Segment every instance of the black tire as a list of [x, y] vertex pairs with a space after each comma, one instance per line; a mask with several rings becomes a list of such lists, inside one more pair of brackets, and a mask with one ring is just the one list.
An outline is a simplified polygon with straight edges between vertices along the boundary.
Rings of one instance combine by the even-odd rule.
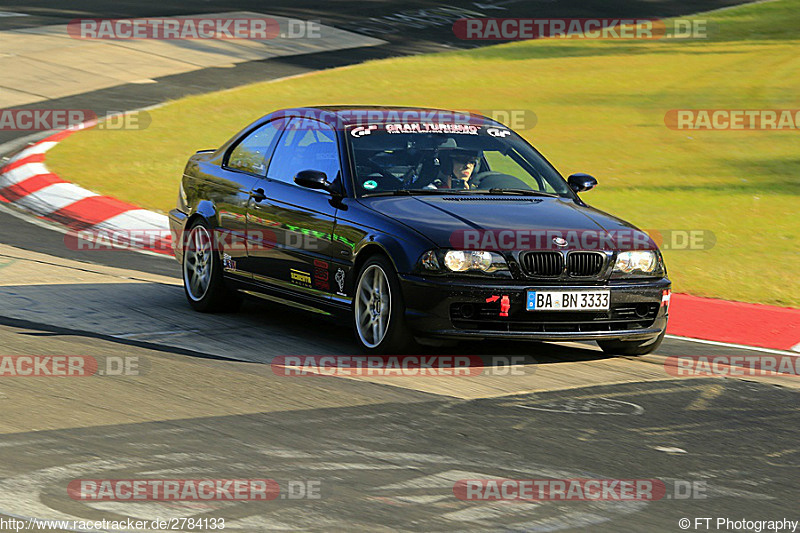
[[661, 344], [665, 335], [665, 331], [663, 331], [656, 337], [640, 341], [597, 341], [597, 343], [604, 352], [608, 354], [615, 355], [642, 356], [654, 352]]
[[[354, 287], [352, 312], [354, 333], [357, 341], [362, 351], [368, 354], [406, 354], [417, 346], [412, 333], [406, 324], [404, 300], [398, 278], [390, 261], [382, 255], [376, 255], [369, 258], [362, 266], [355, 281]], [[385, 276], [389, 293], [383, 291], [377, 299], [377, 315], [374, 315], [376, 299], [366, 304], [361, 298], [362, 280], [367, 276], [374, 276], [376, 269]], [[387, 293], [388, 295], [388, 310], [384, 319], [386, 322], [384, 335], [371, 335], [372, 328], [366, 328], [364, 319], [359, 325], [359, 311], [368, 311], [371, 315], [366, 323], [373, 323], [387, 306]]]
[[[238, 310], [243, 300], [241, 295], [236, 291], [229, 289], [224, 282], [220, 255], [213, 243], [211, 227], [202, 219], [197, 219], [184, 233], [184, 250], [182, 264], [183, 284], [186, 297], [193, 309], [200, 312], [210, 313], [219, 312], [232, 312]], [[198, 277], [198, 270], [194, 268], [193, 261], [197, 263], [200, 254], [196, 254], [197, 242], [194, 236], [197, 232], [204, 251], [206, 243], [209, 249], [201, 255], [207, 256], [203, 262], [202, 276]]]

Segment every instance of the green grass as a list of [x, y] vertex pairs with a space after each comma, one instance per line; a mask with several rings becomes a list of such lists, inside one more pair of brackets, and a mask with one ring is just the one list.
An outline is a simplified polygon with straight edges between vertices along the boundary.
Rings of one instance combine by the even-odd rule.
[[800, 108], [800, 0], [782, 0], [745, 6], [711, 14], [711, 39], [687, 41], [619, 41], [538, 40], [449, 53], [384, 60], [179, 100], [152, 111], [152, 124], [146, 130], [120, 132], [82, 131], [53, 149], [47, 160], [55, 172], [88, 188], [161, 211], [172, 209], [181, 172], [188, 155], [201, 148], [215, 148], [252, 120], [277, 108], [321, 104], [415, 105], [459, 109], [531, 109], [539, 117], [535, 128], [520, 132], [547, 156], [564, 175], [581, 170], [597, 176], [601, 186], [582, 197], [593, 205], [626, 218], [644, 229], [705, 229], [716, 234], [716, 246], [705, 251], [665, 251], [675, 290], [705, 296], [800, 307], [800, 240], [796, 232], [800, 194], [799, 131], [673, 131], [664, 126], [664, 114], [672, 108]]

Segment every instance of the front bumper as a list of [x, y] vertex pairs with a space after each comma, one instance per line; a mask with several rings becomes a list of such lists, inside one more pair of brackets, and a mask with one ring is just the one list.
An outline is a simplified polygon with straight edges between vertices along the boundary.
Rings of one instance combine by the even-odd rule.
[[[434, 278], [414, 275], [400, 275], [400, 282], [405, 302], [407, 324], [417, 333], [424, 336], [472, 339], [493, 338], [533, 340], [644, 340], [657, 336], [665, 330], [668, 317], [668, 307], [662, 303], [663, 291], [671, 289], [671, 282], [666, 278], [652, 280], [618, 281], [595, 284], [538, 285], [534, 282], [516, 281], [493, 281]], [[526, 290], [611, 290], [610, 309], [606, 311], [529, 311], [525, 310]], [[510, 306], [506, 316], [501, 316], [501, 299], [507, 295]], [[501, 297], [490, 302], [494, 296]]]

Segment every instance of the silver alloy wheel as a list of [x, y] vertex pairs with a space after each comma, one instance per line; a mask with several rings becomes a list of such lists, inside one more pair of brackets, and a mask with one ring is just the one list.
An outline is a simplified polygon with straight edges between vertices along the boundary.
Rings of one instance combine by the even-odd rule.
[[184, 284], [190, 298], [195, 301], [200, 301], [206, 294], [210, 285], [213, 261], [211, 241], [210, 235], [205, 227], [198, 225], [191, 230], [184, 250], [185, 255], [183, 265]]
[[388, 330], [391, 313], [391, 293], [386, 273], [379, 265], [372, 264], [362, 274], [357, 287], [354, 311], [357, 331], [362, 343], [369, 348], [374, 348], [382, 342]]

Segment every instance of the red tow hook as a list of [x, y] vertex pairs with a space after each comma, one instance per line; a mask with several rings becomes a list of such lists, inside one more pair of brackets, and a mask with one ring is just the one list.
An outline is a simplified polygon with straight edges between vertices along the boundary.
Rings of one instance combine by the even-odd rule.
[[499, 316], [503, 317], [507, 317], [510, 309], [510, 299], [508, 295], [502, 295], [502, 297], [497, 295], [493, 295], [485, 299], [486, 303], [491, 303], [496, 302], [499, 298], [500, 302], [500, 309]]
[[499, 316], [504, 317], [508, 317], [508, 312], [510, 308], [510, 300], [508, 296], [507, 295], [503, 295], [501, 301], [500, 311]]

